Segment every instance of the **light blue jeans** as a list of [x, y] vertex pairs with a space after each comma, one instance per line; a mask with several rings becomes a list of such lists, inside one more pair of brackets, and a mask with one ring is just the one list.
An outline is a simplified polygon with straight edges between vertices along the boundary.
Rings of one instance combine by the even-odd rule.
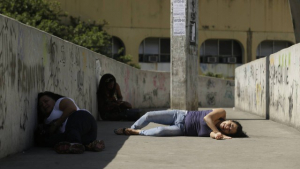
[[146, 126], [151, 122], [166, 125], [170, 125], [168, 126], [162, 126], [145, 130], [141, 130], [140, 135], [151, 136], [183, 136], [184, 134], [184, 122], [187, 110], [164, 110], [162, 111], [154, 111], [148, 112], [135, 122], [131, 127], [133, 129], [141, 129]]

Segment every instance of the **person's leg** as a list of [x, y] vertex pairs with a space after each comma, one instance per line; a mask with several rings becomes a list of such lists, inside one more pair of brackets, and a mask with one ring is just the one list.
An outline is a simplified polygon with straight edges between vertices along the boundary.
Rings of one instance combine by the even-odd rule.
[[80, 110], [73, 113], [69, 116], [64, 133], [65, 133], [66, 140], [65, 141], [77, 143], [87, 144], [95, 140], [97, 136], [97, 124], [93, 116], [88, 112], [83, 110]]
[[81, 119], [83, 118], [82, 113], [85, 113], [85, 111], [77, 111], [73, 113], [69, 116], [66, 126], [65, 131], [65, 133], [64, 131], [66, 140], [65, 141], [73, 143], [81, 143], [82, 145], [82, 141], [81, 136], [86, 133], [90, 130], [90, 126], [89, 125], [87, 126], [83, 125], [84, 121], [84, 120]]
[[121, 109], [132, 109], [132, 106], [129, 102], [123, 101], [122, 102], [119, 106]]
[[[104, 142], [101, 140], [96, 140], [97, 136], [97, 124], [94, 118], [89, 112], [82, 110], [74, 112], [72, 115], [69, 116], [67, 123], [65, 132], [65, 136], [67, 143], [78, 143], [82, 146], [80, 147], [81, 149], [84, 144], [86, 149], [87, 148], [89, 149], [87, 150], [96, 151], [100, 151], [104, 149]], [[65, 143], [63, 143], [56, 149], [63, 149], [62, 153], [68, 152], [69, 151], [64, 151], [69, 149], [70, 145]]]
[[181, 130], [179, 126], [175, 125], [171, 125], [173, 126], [161, 126], [154, 128], [153, 128], [146, 130], [140, 130], [139, 134], [141, 135], [148, 136], [182, 136], [184, 134], [182, 130]]
[[83, 111], [80, 113], [81, 125], [83, 130], [81, 132], [81, 140], [83, 145], [85, 145], [86, 150], [93, 151], [98, 151], [96, 152], [102, 151], [105, 147], [104, 141], [102, 140], [97, 140], [97, 123], [94, 117], [89, 113], [85, 111]]
[[171, 125], [175, 124], [175, 122], [177, 117], [177, 113], [183, 113], [183, 114], [187, 111], [183, 110], [165, 110], [161, 111], [154, 111], [148, 112], [135, 122], [131, 127], [131, 129], [140, 129], [146, 126], [151, 122], [161, 124], [167, 125]]
[[82, 128], [86, 128], [82, 133], [81, 138], [84, 145], [88, 144], [97, 139], [97, 123], [95, 119], [90, 113], [86, 113], [86, 115], [82, 117], [82, 124], [84, 127]]

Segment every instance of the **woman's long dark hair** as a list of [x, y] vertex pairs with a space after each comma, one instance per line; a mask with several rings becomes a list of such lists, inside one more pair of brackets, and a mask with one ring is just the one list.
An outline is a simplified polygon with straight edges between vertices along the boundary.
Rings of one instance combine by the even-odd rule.
[[[238, 121], [232, 120], [231, 121], [237, 124], [237, 132], [234, 134], [225, 134], [231, 137], [239, 138], [248, 137], [250, 137], [246, 134], [247, 133], [243, 131], [243, 127], [242, 126]], [[222, 122], [221, 123], [226, 120], [222, 118], [218, 119]], [[221, 131], [219, 127], [217, 127], [220, 131]]]
[[232, 120], [232, 122], [236, 123], [238, 127], [237, 128], [237, 132], [235, 134], [231, 135], [228, 135], [236, 138], [250, 137], [246, 134], [247, 133], [243, 131], [243, 127], [242, 126], [238, 121]]
[[[104, 97], [106, 96], [106, 91], [109, 90], [109, 95], [113, 96], [116, 90], [116, 81], [115, 77], [111, 74], [105, 74], [101, 77], [100, 81], [97, 91], [97, 98]], [[114, 82], [114, 84], [113, 89], [110, 89], [110, 91], [107, 87], [109, 83], [112, 83], [110, 82]]]
[[38, 93], [38, 99], [37, 110], [38, 120], [38, 124], [44, 123], [43, 122], [45, 117], [44, 116], [40, 109], [39, 105], [39, 101], [41, 97], [45, 96], [45, 95], [51, 98], [56, 101], [61, 98], [65, 96], [63, 96], [49, 91], [44, 91], [46, 92], [42, 92]]

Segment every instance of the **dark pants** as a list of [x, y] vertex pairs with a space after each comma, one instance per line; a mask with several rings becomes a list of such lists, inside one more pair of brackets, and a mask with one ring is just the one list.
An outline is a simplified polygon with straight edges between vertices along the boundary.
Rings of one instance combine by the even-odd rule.
[[79, 110], [71, 114], [68, 119], [64, 133], [59, 133], [51, 135], [49, 135], [44, 138], [45, 144], [47, 146], [53, 146], [58, 143], [64, 141], [72, 143], [80, 143], [84, 145], [86, 145], [96, 140], [97, 136], [97, 125], [96, 121], [92, 115], [88, 112], [83, 110]]
[[65, 132], [65, 137], [66, 141], [73, 143], [81, 143], [85, 145], [86, 145], [94, 141], [97, 137], [97, 124], [94, 118], [90, 113], [86, 111], [81, 110], [73, 113], [69, 117], [66, 125]]

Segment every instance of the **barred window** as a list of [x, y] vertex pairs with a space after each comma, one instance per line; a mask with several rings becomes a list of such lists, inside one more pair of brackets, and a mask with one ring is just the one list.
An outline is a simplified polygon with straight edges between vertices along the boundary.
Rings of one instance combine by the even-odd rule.
[[242, 50], [241, 46], [239, 42], [235, 40], [229, 40], [213, 39], [209, 39], [202, 43], [201, 47], [200, 48], [200, 63], [208, 63], [212, 64], [216, 63], [229, 64], [242, 63]]
[[139, 62], [148, 62], [152, 63], [159, 62], [170, 62], [170, 39], [168, 38], [145, 38], [141, 43], [139, 47]]

